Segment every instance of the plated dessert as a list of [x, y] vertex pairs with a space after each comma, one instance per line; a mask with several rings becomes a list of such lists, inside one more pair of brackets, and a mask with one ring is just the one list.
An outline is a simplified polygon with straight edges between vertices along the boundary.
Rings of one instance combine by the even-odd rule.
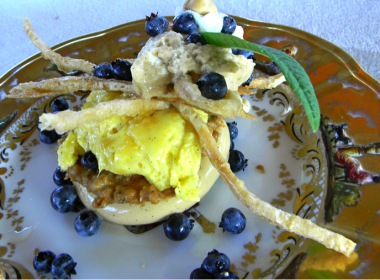
[[[245, 189], [243, 184], [231, 171], [226, 159], [227, 148], [220, 152], [223, 134], [228, 148], [229, 140], [223, 117], [233, 118], [237, 116], [252, 118], [243, 108], [243, 101], [240, 96], [240, 92], [249, 93], [246, 88], [238, 88], [249, 79], [254, 70], [254, 61], [242, 55], [234, 55], [230, 49], [199, 42], [185, 42], [189, 36], [170, 30], [158, 34], [151, 39], [131, 64], [132, 82], [109, 79], [103, 75], [104, 65], [95, 66], [87, 62], [60, 57], [43, 45], [26, 21], [26, 32], [41, 49], [44, 55], [55, 62], [60, 70], [65, 71], [80, 70], [89, 74], [81, 77], [67, 77], [16, 86], [12, 91], [12, 97], [39, 97], [44, 95], [59, 94], [77, 90], [91, 90], [87, 105], [79, 112], [65, 111], [54, 114], [46, 114], [41, 117], [40, 129], [55, 129], [58, 134], [68, 133], [58, 151], [59, 164], [62, 170], [67, 170], [69, 176], [83, 192], [82, 200], [88, 197], [87, 206], [93, 208], [106, 219], [112, 219], [101, 213], [107, 206], [124, 202], [126, 208], [136, 205], [137, 211], [149, 207], [169, 203], [173, 198], [191, 202], [184, 208], [173, 211], [182, 211], [201, 199], [199, 186], [194, 174], [198, 177], [202, 159], [207, 158], [218, 171], [236, 196], [254, 212], [286, 229], [317, 239], [327, 245], [348, 254], [353, 250], [353, 244], [340, 236], [320, 228], [309, 222], [291, 214], [285, 213], [260, 200]], [[224, 78], [227, 90], [215, 100], [210, 98], [215, 93], [201, 92], [202, 80], [211, 80], [215, 77], [202, 77], [209, 73], [216, 73]], [[284, 75], [279, 74], [273, 77], [253, 79], [247, 86], [253, 88], [272, 88], [284, 81]], [[168, 139], [177, 138], [171, 143], [165, 143], [150, 145], [151, 138], [161, 133], [168, 135]], [[165, 213], [148, 221], [145, 216], [138, 221], [116, 221], [123, 224], [142, 224], [160, 220], [169, 214]], [[87, 168], [82, 160], [89, 151], [96, 156], [97, 167]], [[112, 178], [112, 183], [124, 182], [130, 180], [131, 185], [138, 185], [138, 189], [131, 189], [128, 185], [104, 184], [106, 177], [128, 176], [128, 178]], [[156, 163], [149, 160], [151, 155], [163, 161]], [[175, 143], [182, 143], [190, 140], [194, 141], [177, 148]], [[173, 168], [168, 162], [173, 164], [173, 157], [179, 157]], [[132, 160], [128, 162], [127, 156], [132, 150]], [[146, 131], [154, 133], [155, 128], [160, 128], [156, 134], [147, 134]], [[168, 147], [174, 150], [166, 158]], [[134, 168], [131, 173], [123, 168]], [[146, 173], [138, 174], [140, 168]], [[171, 28], [176, 29], [176, 20]], [[162, 201], [157, 202], [157, 197], [162, 197]], [[183, 139], [178, 131], [183, 131]], [[160, 180], [153, 180], [158, 175]], [[140, 191], [147, 190], [145, 195]], [[164, 167], [159, 165], [165, 161]], [[185, 160], [192, 164], [186, 165]], [[159, 149], [161, 154], [155, 154]], [[176, 168], [182, 171], [176, 173]]]

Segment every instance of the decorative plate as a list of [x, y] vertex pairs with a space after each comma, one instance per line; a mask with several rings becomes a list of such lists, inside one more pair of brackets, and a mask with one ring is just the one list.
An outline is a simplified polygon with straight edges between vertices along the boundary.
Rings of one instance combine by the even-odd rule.
[[[43, 278], [33, 269], [32, 260], [38, 250], [51, 250], [57, 254], [69, 253], [78, 264], [76, 278], [188, 278], [192, 270], [199, 267], [209, 251], [216, 249], [228, 255], [233, 263], [231, 269], [241, 277], [255, 278], [288, 277], [297, 272], [299, 277], [364, 277], [378, 275], [372, 262], [380, 251], [377, 246], [379, 234], [373, 227], [379, 225], [374, 182], [380, 163], [376, 156], [363, 156], [360, 162], [367, 171], [358, 170], [359, 163], [350, 157], [350, 162], [360, 176], [353, 177], [356, 173], [347, 167], [348, 158], [343, 163], [333, 157], [339, 152], [349, 150], [353, 154], [377, 153], [376, 147], [370, 151], [366, 144], [379, 142], [379, 101], [376, 97], [380, 92], [380, 85], [361, 69], [353, 59], [332, 44], [300, 30], [234, 17], [244, 27], [247, 40], [277, 48], [290, 44], [297, 46], [298, 53], [296, 58], [307, 71], [315, 88], [324, 118], [321, 131], [312, 134], [303, 109], [287, 84], [272, 90], [261, 91], [250, 97], [251, 113], [257, 116], [258, 122], [237, 118], [239, 135], [235, 142], [235, 149], [241, 150], [249, 160], [247, 170], [237, 173], [250, 190], [262, 199], [280, 208], [324, 225], [326, 200], [328, 227], [361, 242], [351, 259], [317, 245], [313, 242], [269, 224], [238, 203], [226, 185], [219, 179], [210, 192], [194, 207], [187, 212], [196, 222], [190, 236], [182, 242], [174, 242], [166, 239], [161, 225], [154, 227], [126, 227], [104, 222], [100, 231], [95, 236], [86, 238], [78, 235], [72, 226], [77, 213], [62, 214], [53, 210], [50, 204], [50, 195], [54, 188], [52, 175], [57, 165], [55, 146], [40, 143], [37, 127], [39, 114], [51, 111], [50, 102], [58, 96], [36, 100], [1, 100], [0, 108], [0, 275], [11, 278]], [[85, 59], [94, 63], [134, 57], [148, 38], [144, 31], [144, 19], [71, 40], [53, 47], [62, 55]], [[6, 94], [14, 84], [57, 77], [62, 74], [52, 69], [50, 62], [35, 55], [16, 66], [0, 78], [0, 96]], [[231, 206], [240, 208], [247, 217], [247, 228], [239, 235], [224, 234], [218, 226], [222, 212]], [[71, 109], [79, 109], [87, 93], [75, 92], [62, 96], [69, 101]], [[343, 194], [348, 194], [354, 207], [341, 209], [343, 205], [350, 206], [349, 199], [344, 199]], [[339, 173], [338, 162], [344, 171]]]

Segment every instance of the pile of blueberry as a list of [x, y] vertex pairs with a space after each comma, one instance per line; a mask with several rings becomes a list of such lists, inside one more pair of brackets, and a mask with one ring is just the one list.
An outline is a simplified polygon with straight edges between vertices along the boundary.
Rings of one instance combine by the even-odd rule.
[[231, 265], [230, 258], [229, 260], [228, 256], [214, 249], [213, 251], [209, 252], [207, 256], [203, 261], [200, 268], [193, 270], [190, 275], [190, 279], [240, 279], [236, 274], [229, 270]]
[[101, 63], [98, 65], [94, 67], [93, 74], [96, 77], [108, 79], [115, 79], [119, 80], [132, 81], [131, 64], [131, 63], [126, 60], [120, 59], [116, 59], [116, 60], [110, 63], [106, 62]]
[[230, 136], [230, 152], [228, 162], [230, 165], [231, 170], [235, 173], [245, 169], [248, 165], [248, 159], [245, 159], [243, 153], [239, 151], [234, 149], [235, 147], [233, 140], [237, 138], [238, 134], [237, 122], [228, 122], [227, 125], [229, 130]]
[[[43, 130], [45, 131], [41, 131], [39, 136], [42, 143], [48, 144], [52, 144], [57, 142], [60, 137], [61, 136], [55, 132], [57, 131], [53, 130]], [[69, 107], [68, 103], [65, 99], [59, 98], [52, 100], [51, 106], [53, 113], [55, 113], [69, 109]]]
[[36, 271], [42, 274], [46, 274], [51, 273], [55, 279], [67, 279], [71, 278], [71, 275], [76, 275], [75, 268], [77, 264], [69, 254], [63, 253], [57, 256], [51, 251], [47, 250], [48, 251], [41, 251], [35, 256], [33, 261], [33, 265]]
[[[53, 209], [61, 213], [75, 212], [79, 212], [85, 208], [83, 204], [77, 194], [75, 188], [72, 184], [71, 180], [66, 178], [66, 172], [62, 172], [59, 166], [55, 171], [53, 176], [53, 180], [58, 187], [52, 192], [50, 201]], [[100, 217], [92, 210], [85, 210], [79, 214], [76, 218], [74, 222], [74, 227], [78, 234], [82, 236], [92, 236], [97, 233], [100, 229], [102, 221]], [[97, 168], [97, 161], [95, 156], [91, 152], [87, 152], [82, 158], [82, 163], [85, 167], [89, 168], [88, 166], [95, 168]], [[95, 165], [94, 158], [95, 157], [96, 164]]]

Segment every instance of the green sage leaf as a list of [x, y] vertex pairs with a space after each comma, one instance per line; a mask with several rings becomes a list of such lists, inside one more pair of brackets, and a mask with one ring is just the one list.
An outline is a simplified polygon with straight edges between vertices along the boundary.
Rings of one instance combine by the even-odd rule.
[[313, 131], [316, 132], [319, 126], [320, 120], [320, 110], [313, 86], [307, 74], [301, 65], [293, 58], [279, 50], [246, 41], [235, 36], [219, 33], [205, 32], [201, 34], [209, 44], [222, 47], [242, 49], [254, 52], [267, 57], [274, 61], [283, 74], [290, 87], [299, 99], [305, 110]]

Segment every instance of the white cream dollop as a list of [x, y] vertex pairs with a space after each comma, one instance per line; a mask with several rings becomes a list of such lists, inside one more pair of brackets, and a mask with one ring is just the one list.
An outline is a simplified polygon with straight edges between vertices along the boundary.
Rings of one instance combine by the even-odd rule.
[[[175, 17], [177, 17], [181, 14], [185, 12], [192, 14], [198, 26], [197, 32], [201, 33], [204, 32], [221, 32], [221, 31], [223, 27], [223, 18], [227, 16], [226, 14], [222, 13], [209, 13], [205, 15], [202, 15], [196, 12], [189, 10], [183, 10], [182, 8], [178, 7], [177, 7], [175, 11]], [[233, 35], [242, 39], [244, 34], [244, 30], [241, 26], [237, 25], [235, 32], [231, 35]]]

